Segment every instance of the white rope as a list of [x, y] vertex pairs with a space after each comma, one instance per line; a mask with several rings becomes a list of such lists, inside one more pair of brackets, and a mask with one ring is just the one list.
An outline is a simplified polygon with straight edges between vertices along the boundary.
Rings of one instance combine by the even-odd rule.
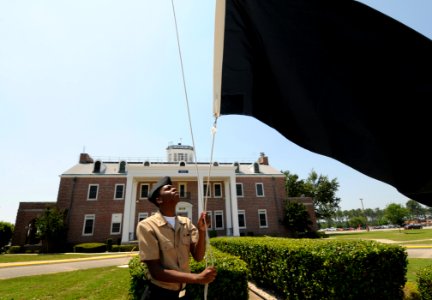
[[[199, 202], [202, 194], [202, 187], [199, 181], [199, 172], [196, 154], [196, 149], [191, 118], [186, 84], [180, 42], [177, 23], [176, 15], [175, 11], [174, 0], [171, 0], [172, 7], [175, 26], [178, 50], [181, 69], [182, 79], [185, 98], [188, 116], [189, 126], [192, 142], [194, 158], [195, 165], [197, 177], [198, 191], [198, 200]], [[212, 142], [210, 159], [209, 170], [207, 180], [207, 190], [204, 196], [203, 205], [203, 210], [207, 212], [207, 199], [208, 201], [211, 173], [213, 161], [213, 155], [215, 136], [216, 132], [217, 116], [215, 116], [215, 120], [212, 129]], [[206, 268], [208, 265], [208, 258], [210, 261], [210, 266], [214, 266], [214, 260], [212, 251], [210, 245], [208, 229], [207, 225], [207, 221], [205, 219], [206, 235], [206, 246], [208, 257], [206, 254]], [[208, 284], [205, 284], [204, 293], [204, 299], [207, 300], [208, 288]]]

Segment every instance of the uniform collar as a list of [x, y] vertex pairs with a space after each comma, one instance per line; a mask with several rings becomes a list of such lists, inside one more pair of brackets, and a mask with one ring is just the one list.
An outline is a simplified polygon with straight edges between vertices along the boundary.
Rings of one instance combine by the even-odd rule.
[[[158, 226], [163, 226], [168, 223], [167, 222], [166, 220], [160, 212], [161, 211], [159, 211], [155, 213], [156, 222]], [[176, 223], [183, 224], [185, 224], [186, 223], [183, 218], [178, 218], [180, 217], [176, 216]]]

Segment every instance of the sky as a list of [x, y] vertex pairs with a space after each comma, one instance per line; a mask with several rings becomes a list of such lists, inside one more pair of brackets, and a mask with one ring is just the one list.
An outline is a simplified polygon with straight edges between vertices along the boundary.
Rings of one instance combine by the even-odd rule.
[[[255, 162], [262, 151], [268, 156], [270, 164], [277, 169], [299, 175], [304, 180], [312, 170], [340, 183], [336, 196], [341, 199], [340, 206], [343, 210], [358, 209], [362, 207], [383, 209], [390, 203], [405, 204], [408, 199], [391, 186], [362, 174], [336, 160], [310, 152], [292, 143], [272, 128], [251, 117], [237, 115], [221, 116], [217, 121], [217, 129], [214, 136], [210, 133], [214, 122], [212, 109], [214, 9], [216, 0], [165, 0], [149, 1], [79, 0], [69, 1], [47, 0], [0, 0], [0, 206], [0, 221], [15, 223], [19, 202], [56, 202], [61, 174], [77, 163], [81, 152], [105, 159], [166, 159], [166, 146], [178, 143], [195, 146], [198, 161], [241, 162]], [[432, 39], [432, 0], [386, 0], [374, 1], [361, 1], [396, 19]], [[177, 41], [176, 28], [180, 37]]]

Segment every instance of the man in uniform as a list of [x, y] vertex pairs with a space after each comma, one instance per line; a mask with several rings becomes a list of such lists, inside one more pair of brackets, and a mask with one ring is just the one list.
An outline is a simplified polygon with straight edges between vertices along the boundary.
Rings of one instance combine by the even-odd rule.
[[201, 261], [204, 257], [206, 249], [206, 233], [207, 225], [205, 221], [206, 213], [201, 213], [196, 227], [188, 217], [176, 216], [176, 205], [179, 201], [179, 194], [177, 190], [172, 184], [170, 177], [162, 177], [152, 188], [147, 198], [158, 207], [159, 211], [153, 215], [139, 222], [137, 226], [137, 235], [139, 243], [140, 259], [148, 266], [150, 283], [143, 299], [187, 299], [185, 292], [186, 283], [208, 284], [214, 280], [217, 274], [215, 267], [208, 267], [199, 274], [191, 273], [189, 266], [189, 253], [197, 261]]

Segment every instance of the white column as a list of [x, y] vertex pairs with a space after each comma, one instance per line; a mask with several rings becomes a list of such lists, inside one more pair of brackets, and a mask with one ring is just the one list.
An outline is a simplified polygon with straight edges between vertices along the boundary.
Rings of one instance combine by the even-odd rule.
[[127, 242], [133, 239], [134, 234], [135, 230], [134, 225], [135, 227], [135, 209], [136, 205], [135, 201], [136, 197], [136, 183], [134, 180], [132, 174], [127, 176], [126, 188], [124, 208], [124, 216], [122, 233], [122, 237], [121, 242]]
[[233, 236], [240, 236], [238, 218], [238, 204], [237, 200], [236, 183], [235, 176], [231, 176], [229, 177], [230, 185], [231, 206], [233, 225]]
[[[203, 190], [204, 178], [199, 173], [197, 177], [197, 181], [198, 201], [198, 212], [197, 210], [198, 217], [198, 219], [200, 214], [204, 209], [204, 201]], [[193, 220], [195, 225], [195, 223], [196, 221]]]

